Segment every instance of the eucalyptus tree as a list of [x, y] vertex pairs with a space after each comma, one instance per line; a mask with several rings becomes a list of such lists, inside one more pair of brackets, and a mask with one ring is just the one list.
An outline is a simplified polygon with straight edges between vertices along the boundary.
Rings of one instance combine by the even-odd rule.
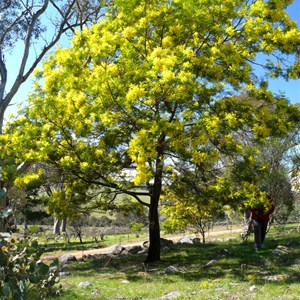
[[[276, 206], [277, 219], [280, 215], [286, 219], [288, 212], [292, 210], [294, 198], [293, 193], [293, 176], [297, 167], [295, 159], [299, 153], [298, 147], [299, 143], [299, 121], [296, 116], [293, 121], [293, 125], [290, 128], [289, 132], [282, 134], [278, 132], [273, 136], [269, 136], [269, 128], [259, 129], [260, 133], [251, 131], [251, 129], [246, 126], [241, 130], [235, 134], [243, 146], [243, 150], [230, 156], [227, 156], [224, 163], [228, 177], [232, 184], [232, 191], [236, 190], [236, 195], [240, 197], [242, 202], [247, 191], [252, 190], [254, 195], [259, 187], [263, 185], [268, 186], [269, 192]], [[258, 99], [254, 99], [246, 95], [237, 97], [237, 101], [251, 101], [254, 105], [256, 110], [260, 110], [266, 122], [271, 124], [273, 121], [271, 115], [278, 115], [277, 110], [281, 105], [282, 101], [282, 97], [277, 95], [274, 103], [267, 104]], [[276, 130], [287, 125], [285, 119], [281, 119], [274, 128]], [[293, 109], [297, 112], [295, 116], [299, 115], [299, 109], [297, 105], [293, 105], [289, 107]], [[253, 195], [249, 201], [248, 206], [254, 205], [255, 198]]]
[[168, 187], [162, 196], [161, 212], [165, 219], [162, 225], [165, 230], [191, 229], [198, 232], [202, 237], [202, 242], [206, 243], [206, 234], [216, 221], [224, 216], [224, 208], [228, 199], [224, 190], [225, 186], [224, 182], [220, 185], [219, 179], [223, 180], [222, 174], [225, 170], [221, 164], [206, 165], [205, 168], [203, 166], [194, 166], [185, 161], [175, 168], [178, 173], [173, 175], [172, 181], [169, 179]]
[[[285, 134], [295, 122], [299, 121], [299, 111], [283, 99], [277, 100], [269, 90], [266, 81], [258, 82], [255, 78], [256, 67], [259, 63], [266, 76], [293, 78], [299, 77], [300, 63], [283, 60], [286, 54], [290, 56], [299, 50], [300, 34], [296, 25], [285, 12], [287, 1], [197, 0], [144, 0], [116, 1], [102, 21], [76, 35], [70, 48], [58, 49], [37, 72], [35, 91], [29, 99], [29, 106], [23, 110], [24, 116], [11, 125], [13, 140], [8, 151], [20, 154], [20, 159], [32, 161], [38, 160], [57, 165], [82, 181], [98, 185], [115, 199], [115, 195], [121, 193], [131, 196], [149, 209], [149, 236], [150, 244], [146, 262], [160, 260], [160, 238], [159, 205], [164, 186], [179, 174], [175, 167], [180, 160], [204, 170], [209, 166], [219, 163], [222, 153], [240, 153], [245, 145], [233, 134], [246, 126], [257, 139], [264, 139], [271, 135]], [[236, 101], [236, 96], [242, 90], [266, 104], [274, 104], [273, 114], [265, 109], [258, 109], [248, 101]], [[215, 191], [224, 188], [225, 182], [220, 178], [214, 184]], [[258, 63], [257, 59], [258, 54], [265, 54], [266, 60]], [[256, 159], [251, 153], [245, 151], [250, 161]]]

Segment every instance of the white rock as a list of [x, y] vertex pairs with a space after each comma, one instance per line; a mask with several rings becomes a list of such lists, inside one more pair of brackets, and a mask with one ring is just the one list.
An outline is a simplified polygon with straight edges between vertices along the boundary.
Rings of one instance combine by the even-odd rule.
[[84, 281], [86, 282], [81, 282], [78, 284], [78, 288], [85, 288], [91, 285], [92, 285], [92, 283], [88, 281]]
[[206, 264], [205, 267], [212, 267], [216, 265], [217, 264], [217, 260], [212, 260]]
[[122, 280], [121, 283], [126, 284], [130, 283], [130, 281], [125, 279], [126, 280]]
[[159, 299], [175, 299], [179, 297], [180, 295], [180, 293], [176, 291], [170, 293], [166, 293]]
[[254, 292], [257, 288], [256, 285], [251, 285], [253, 286], [250, 286], [249, 290], [250, 292]]
[[165, 271], [166, 274], [176, 273], [180, 272], [179, 269], [173, 266], [170, 266], [166, 268]]

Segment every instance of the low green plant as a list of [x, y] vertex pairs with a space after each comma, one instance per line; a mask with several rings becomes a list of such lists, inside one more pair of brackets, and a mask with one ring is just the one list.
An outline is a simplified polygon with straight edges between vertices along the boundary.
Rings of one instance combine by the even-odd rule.
[[43, 252], [37, 241], [32, 241], [28, 239], [22, 239], [18, 240], [12, 239], [8, 240], [2, 239], [0, 241], [0, 299], [9, 300], [43, 299], [58, 292], [57, 284], [59, 280], [58, 274], [59, 270], [58, 265], [58, 260], [54, 260], [50, 265], [43, 263], [40, 259]]
[[30, 233], [35, 234], [39, 233], [41, 230], [40, 226], [36, 225], [33, 225], [29, 227], [29, 229]]
[[143, 226], [144, 228], [144, 224], [143, 223], [133, 222], [135, 223], [131, 223], [130, 228], [132, 232], [136, 234], [136, 237], [139, 237], [140, 231], [141, 233]]

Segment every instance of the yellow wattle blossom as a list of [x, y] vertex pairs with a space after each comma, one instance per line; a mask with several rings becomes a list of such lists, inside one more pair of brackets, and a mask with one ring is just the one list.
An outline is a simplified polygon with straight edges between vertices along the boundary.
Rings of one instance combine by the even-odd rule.
[[123, 36], [128, 39], [133, 38], [131, 37], [135, 36], [137, 31], [136, 30], [134, 27], [129, 26], [125, 28], [123, 32]]
[[226, 28], [226, 33], [231, 37], [235, 35], [236, 33], [236, 31], [233, 26], [230, 26]]
[[192, 79], [193, 79], [193, 74], [190, 72], [186, 71], [182, 71], [177, 75], [179, 76], [177, 76], [179, 80], [183, 83], [187, 83], [188, 82]]
[[165, 56], [164, 50], [160, 47], [156, 47], [151, 53], [150, 55], [150, 59], [160, 58]]
[[161, 82], [163, 83], [167, 83], [173, 80], [174, 80], [175, 76], [174, 72], [170, 70], [165, 70], [161, 73], [162, 77]]
[[44, 174], [43, 170], [40, 169], [37, 173], [30, 173], [20, 176], [22, 177], [17, 177], [14, 182], [15, 185], [19, 187], [25, 187], [32, 183], [39, 182], [43, 176]]
[[87, 162], [80, 162], [80, 168], [83, 172], [89, 169], [89, 163]]
[[225, 113], [225, 119], [228, 123], [229, 126], [235, 126], [237, 122], [236, 114], [232, 113]]
[[209, 155], [207, 153], [199, 151], [197, 151], [193, 153], [193, 159], [194, 163], [199, 164], [203, 163], [207, 161], [208, 161], [209, 157]]
[[[249, 155], [242, 139], [240, 144], [238, 136], [245, 128], [251, 136], [263, 141], [273, 133], [288, 133], [298, 116], [282, 109], [267, 88], [261, 90], [256, 84], [254, 62], [259, 55], [268, 53], [276, 61], [276, 55], [297, 53], [300, 42], [299, 31], [284, 11], [287, 1], [234, 1], [229, 0], [193, 1], [184, 0], [164, 1], [117, 1], [117, 9], [100, 22], [77, 33], [69, 49], [59, 49], [51, 55], [37, 74], [40, 81], [34, 85], [34, 91], [25, 117], [18, 119], [19, 124], [9, 123], [7, 131], [14, 132], [1, 148], [0, 155], [21, 153], [17, 160], [53, 161], [63, 169], [83, 172], [83, 178], [96, 174], [110, 189], [113, 182], [118, 187], [128, 185], [115, 181], [114, 175], [125, 167], [134, 168], [136, 175], [129, 186], [152, 182], [154, 177], [164, 182], [160, 172], [166, 164], [163, 175], [170, 176], [180, 191], [182, 182], [173, 167], [189, 161], [188, 169], [199, 168], [203, 174], [226, 161], [225, 152], [229, 150], [248, 161], [250, 167], [255, 167], [257, 153]], [[216, 192], [224, 192], [227, 183], [221, 179], [208, 185], [208, 193], [213, 192], [202, 204], [200, 198], [191, 203], [190, 195], [183, 199], [175, 199], [184, 203], [175, 210], [184, 213], [200, 212], [202, 217], [209, 218], [212, 209], [218, 204]], [[52, 211], [67, 211], [71, 207], [72, 187], [68, 185], [68, 191], [53, 195], [49, 205]], [[298, 76], [300, 66], [287, 61], [281, 66], [277, 65], [280, 74], [294, 78]], [[19, 179], [19, 184], [27, 184], [39, 178], [25, 178]], [[256, 107], [260, 102], [268, 107], [269, 115]], [[182, 187], [182, 191], [190, 193], [191, 187]], [[273, 108], [278, 120], [273, 117]], [[202, 207], [197, 212], [199, 201]]]
[[62, 167], [69, 167], [73, 165], [74, 161], [74, 160], [71, 156], [67, 155], [65, 156], [60, 159], [60, 163]]
[[165, 48], [169, 48], [173, 46], [173, 38], [171, 36], [167, 36], [163, 38], [162, 43], [162, 47]]
[[135, 85], [131, 84], [133, 85], [130, 85], [129, 89], [126, 95], [126, 100], [127, 100], [131, 103], [140, 98], [144, 97], [145, 95], [145, 89], [141, 86]]

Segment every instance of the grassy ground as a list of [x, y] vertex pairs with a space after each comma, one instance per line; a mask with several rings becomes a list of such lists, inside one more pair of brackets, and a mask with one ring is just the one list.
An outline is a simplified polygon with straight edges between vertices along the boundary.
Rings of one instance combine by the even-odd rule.
[[[248, 299], [282, 299], [286, 300], [293, 299], [299, 299], [300, 283], [300, 232], [295, 228], [279, 228], [273, 227], [266, 238], [263, 251], [257, 252], [253, 251], [253, 237], [243, 244], [236, 233], [232, 234], [235, 238], [212, 241], [206, 244], [192, 245], [174, 245], [171, 249], [162, 251], [162, 262], [145, 266], [142, 262], [146, 255], [122, 256], [117, 259], [101, 259], [70, 263], [62, 270], [71, 274], [61, 279], [62, 290], [59, 299], [65, 300], [84, 299], [99, 299], [103, 300], [120, 299], [136, 300], [141, 299]], [[290, 251], [276, 255], [272, 252], [280, 245], [288, 246]], [[78, 283], [87, 281], [92, 284], [85, 288], [79, 288]], [[175, 267], [177, 272], [168, 274], [165, 269], [171, 266]], [[217, 264], [212, 267], [205, 267], [210, 260], [217, 260]], [[223, 249], [227, 249], [230, 256], [219, 257]]]

